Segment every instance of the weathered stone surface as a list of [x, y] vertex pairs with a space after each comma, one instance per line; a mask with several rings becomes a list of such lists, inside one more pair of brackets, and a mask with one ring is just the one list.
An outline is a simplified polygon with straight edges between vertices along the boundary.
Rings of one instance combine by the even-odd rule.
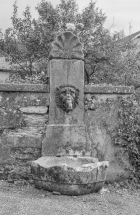
[[[13, 164], [15, 161], [15, 157], [14, 159], [11, 155], [11, 149], [10, 151], [11, 147], [9, 143], [10, 142], [7, 142], [4, 144], [2, 139], [0, 137], [0, 165], [6, 164], [4, 165], [9, 164]], [[3, 169], [4, 171], [4, 168]]]
[[[20, 130], [17, 132], [9, 132], [7, 133], [3, 132], [3, 133], [0, 140], [0, 165], [4, 165], [8, 164], [12, 165], [13, 164], [18, 166], [17, 161], [17, 160], [28, 161], [34, 160], [40, 157], [41, 155], [41, 150], [42, 134], [36, 133], [31, 133], [34, 131], [28, 130], [29, 131], [21, 130], [20, 132]], [[2, 175], [6, 175], [6, 169], [6, 165], [3, 169], [3, 171]], [[9, 173], [7, 173], [8, 174], [11, 174], [11, 170], [8, 170]], [[1, 167], [0, 169], [1, 171]]]
[[46, 114], [48, 110], [49, 109], [45, 106], [26, 106], [28, 107], [23, 107], [19, 108], [20, 111], [24, 113], [31, 114]]
[[8, 167], [7, 171], [6, 171], [2, 174], [5, 175], [6, 178], [4, 179], [7, 179], [8, 182], [18, 184], [19, 180], [21, 185], [22, 182], [22, 186], [23, 185], [27, 182], [22, 180], [30, 180], [32, 177], [31, 172], [31, 168], [29, 163], [27, 162], [16, 161], [16, 163], [9, 168]]
[[23, 148], [30, 147], [41, 148], [42, 136], [42, 134], [36, 133], [32, 132], [32, 130], [21, 130], [17, 132], [11, 132], [5, 135], [3, 135], [2, 139], [3, 145], [7, 145], [8, 143], [9, 148], [19, 148], [17, 147]]
[[5, 82], [8, 78], [9, 80], [9, 72], [4, 71], [0, 71], [0, 83], [3, 82]]
[[[115, 95], [111, 94], [107, 95], [108, 94], [99, 94], [95, 95], [91, 94], [87, 94], [86, 98], [86, 102], [87, 110], [85, 117], [85, 121], [87, 126], [87, 132], [88, 142], [90, 142], [91, 146], [91, 153], [92, 157], [97, 157], [100, 161], [107, 160], [108, 160], [110, 164], [108, 169], [107, 172], [107, 180], [112, 180], [117, 179], [121, 176], [122, 177], [128, 177], [128, 176], [130, 172], [125, 170], [131, 167], [127, 155], [124, 155], [124, 150], [119, 147], [116, 147], [113, 143], [113, 139], [116, 133], [116, 128], [118, 124], [118, 112], [119, 106], [117, 98], [118, 98], [116, 94]], [[116, 154], [120, 154], [121, 155], [118, 160], [118, 156], [116, 156]], [[127, 94], [124, 96], [128, 96]]]
[[5, 92], [3, 91], [9, 92], [7, 91], [16, 92], [37, 92], [42, 93], [40, 92], [44, 93], [42, 92], [46, 93], [49, 92], [49, 85], [37, 84], [17, 84], [13, 83], [15, 84], [9, 83], [0, 83], [0, 92]]
[[45, 131], [44, 130], [46, 127], [46, 125], [48, 121], [48, 115], [46, 114], [38, 115], [40, 114], [24, 114], [23, 116], [22, 125], [22, 129], [23, 127], [28, 128], [32, 128], [37, 129], [41, 131]]
[[56, 124], [58, 125], [48, 125], [46, 131], [46, 136], [42, 143], [42, 155], [48, 155], [57, 156], [66, 155], [89, 156], [91, 148], [89, 142], [87, 142], [86, 132], [86, 128], [85, 125], [68, 125], [70, 124], [64, 125], [60, 125]]
[[24, 147], [19, 148], [19, 147], [17, 148], [15, 147], [11, 149], [11, 156], [15, 158], [16, 160], [19, 159], [17, 160], [31, 161], [39, 158], [40, 156], [41, 158], [41, 148], [37, 148], [33, 147], [32, 148], [26, 147], [22, 148]]
[[134, 87], [132, 86], [128, 87], [130, 86], [117, 86], [101, 85], [103, 86], [99, 85], [85, 85], [84, 93], [85, 91], [85, 93], [98, 94], [133, 94], [134, 92]]
[[[6, 85], [0, 85], [0, 90], [4, 89], [4, 92], [0, 92], [0, 179], [6, 179], [12, 181], [24, 179], [28, 180], [32, 177], [29, 170], [30, 166], [27, 167], [27, 162], [38, 158], [41, 156], [41, 152], [42, 138], [45, 128], [48, 117], [48, 115], [46, 114], [49, 103], [49, 94], [45, 93], [27, 92], [13, 92], [16, 86]], [[21, 87], [16, 89], [20, 91]]]
[[[106, 170], [108, 166], [108, 162], [98, 162], [97, 159], [92, 158], [88, 157], [77, 158], [69, 157], [60, 157], [62, 158], [54, 157], [42, 157], [37, 160], [32, 162], [32, 169], [33, 177], [35, 181], [35, 185], [38, 187], [52, 191], [54, 191], [58, 192], [62, 194], [71, 195], [81, 195], [91, 193], [100, 190], [105, 180], [106, 172]], [[100, 183], [100, 187], [97, 187], [98, 183]]]
[[[63, 124], [67, 123], [72, 124], [79, 124], [83, 123], [84, 115], [84, 88], [84, 64], [82, 61], [72, 60], [51, 60], [49, 64], [50, 82], [50, 101], [51, 101], [49, 109], [49, 124]], [[56, 94], [56, 88], [61, 86], [62, 85], [71, 85], [75, 87], [75, 88], [79, 90], [79, 99], [78, 104], [76, 107], [69, 115], [67, 114], [57, 106], [55, 98]]]
[[10, 175], [13, 169], [13, 166], [16, 164], [13, 162], [10, 163], [10, 159], [7, 163], [5, 162], [1, 162], [0, 165], [0, 180], [7, 180], [8, 176], [9, 175]]
[[[46, 134], [42, 144], [42, 155], [77, 155], [84, 156], [90, 154], [90, 147], [87, 142], [86, 133], [86, 128], [84, 125], [84, 111], [80, 109], [84, 107], [84, 65], [82, 61], [78, 60], [51, 60], [49, 64], [50, 82], [50, 95], [49, 118], [49, 123], [47, 127]], [[64, 110], [59, 107], [56, 101], [56, 90], [64, 85], [66, 86], [72, 86], [79, 91], [78, 99], [78, 103], [72, 111], [68, 112]], [[68, 100], [70, 101], [70, 95], [68, 95]], [[66, 96], [67, 100], [67, 95], [63, 95]]]
[[82, 44], [79, 41], [78, 37], [71, 32], [68, 31], [63, 33], [62, 34], [57, 36], [55, 41], [51, 44], [50, 59], [54, 58], [68, 59], [83, 59], [84, 57]]
[[32, 93], [34, 94], [26, 93], [18, 93], [14, 92], [9, 93], [5, 92], [1, 92], [0, 95], [0, 127], [1, 129], [6, 128], [20, 128], [22, 125], [23, 115], [21, 110], [20, 112], [20, 109], [26, 112], [30, 113], [34, 113], [41, 114], [46, 113], [48, 104], [49, 104], [49, 98], [46, 93]]
[[22, 117], [22, 113], [20, 111], [16, 110], [14, 110], [11, 108], [8, 109], [0, 108], [0, 129], [9, 128], [16, 128], [21, 126]]
[[16, 109], [16, 110], [20, 108], [20, 107], [33, 106], [48, 106], [49, 104], [49, 94], [45, 93], [34, 93], [24, 92], [26, 93], [20, 92], [0, 92], [0, 106], [2, 109], [9, 110], [10, 108], [12, 109]]

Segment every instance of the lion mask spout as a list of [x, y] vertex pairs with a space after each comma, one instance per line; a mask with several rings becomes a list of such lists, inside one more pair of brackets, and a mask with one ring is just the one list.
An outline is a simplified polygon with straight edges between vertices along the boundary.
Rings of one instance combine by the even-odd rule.
[[73, 110], [76, 106], [78, 104], [79, 90], [77, 89], [73, 86], [69, 85], [62, 85], [59, 87], [57, 87], [56, 92], [56, 102], [57, 106], [63, 110], [68, 113], [69, 112]]

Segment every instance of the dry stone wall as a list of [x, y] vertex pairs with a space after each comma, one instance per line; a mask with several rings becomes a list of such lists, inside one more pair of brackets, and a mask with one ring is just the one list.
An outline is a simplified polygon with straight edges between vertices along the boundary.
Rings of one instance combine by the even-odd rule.
[[[30, 161], [35, 160], [41, 156], [42, 143], [47, 125], [48, 121], [49, 105], [49, 85], [32, 85], [4, 84], [4, 83], [0, 85], [0, 179], [7, 179], [9, 182], [28, 181], [32, 182], [32, 178], [30, 166]], [[113, 180], [122, 175], [126, 177], [129, 172], [125, 171], [127, 165], [130, 165], [126, 154], [118, 147], [114, 147], [112, 140], [117, 124], [117, 118], [118, 104], [117, 100], [119, 95], [125, 97], [134, 93], [134, 89], [130, 87], [104, 86], [99, 86], [89, 85], [85, 87], [85, 108], [81, 106], [81, 111], [85, 111], [85, 122], [87, 126], [87, 135], [91, 150], [91, 156], [98, 158], [100, 161], [105, 160], [110, 160], [110, 165], [107, 176], [109, 180]], [[121, 159], [117, 160], [115, 154], [119, 154]]]
[[30, 166], [29, 161], [34, 160], [40, 157], [41, 155], [42, 141], [48, 118], [48, 113], [49, 99], [48, 88], [41, 85], [26, 85], [4, 84], [0, 84], [0, 179], [7, 179], [11, 181], [19, 179], [31, 179]]

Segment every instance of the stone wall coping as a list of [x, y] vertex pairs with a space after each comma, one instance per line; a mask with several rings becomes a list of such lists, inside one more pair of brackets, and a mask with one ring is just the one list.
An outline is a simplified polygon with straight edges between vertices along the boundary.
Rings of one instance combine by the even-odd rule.
[[103, 86], [99, 85], [85, 85], [85, 93], [88, 94], [133, 94], [134, 92], [134, 87], [132, 86], [118, 86], [102, 85]]
[[49, 85], [45, 84], [23, 84], [7, 83], [0, 83], [0, 92], [4, 92], [3, 91], [7, 92], [11, 91], [12, 92], [40, 92], [49, 93]]
[[[85, 90], [84, 90], [86, 94], [121, 94], [133, 94], [134, 92], [134, 87], [132, 86], [118, 86], [96, 85], [85, 85]], [[49, 84], [24, 84], [6, 83], [0, 83], [0, 92], [10, 92], [8, 91], [15, 92], [40, 92], [49, 93]]]

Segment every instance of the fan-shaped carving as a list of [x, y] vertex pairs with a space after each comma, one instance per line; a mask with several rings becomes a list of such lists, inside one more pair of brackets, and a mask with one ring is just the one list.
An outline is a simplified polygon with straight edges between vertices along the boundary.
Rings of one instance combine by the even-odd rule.
[[62, 35], [58, 35], [55, 41], [51, 44], [50, 59], [54, 58], [69, 59], [83, 59], [84, 57], [84, 55], [82, 49], [83, 48], [81, 43], [79, 41], [78, 37], [71, 32], [67, 31], [68, 32], [64, 32]]

